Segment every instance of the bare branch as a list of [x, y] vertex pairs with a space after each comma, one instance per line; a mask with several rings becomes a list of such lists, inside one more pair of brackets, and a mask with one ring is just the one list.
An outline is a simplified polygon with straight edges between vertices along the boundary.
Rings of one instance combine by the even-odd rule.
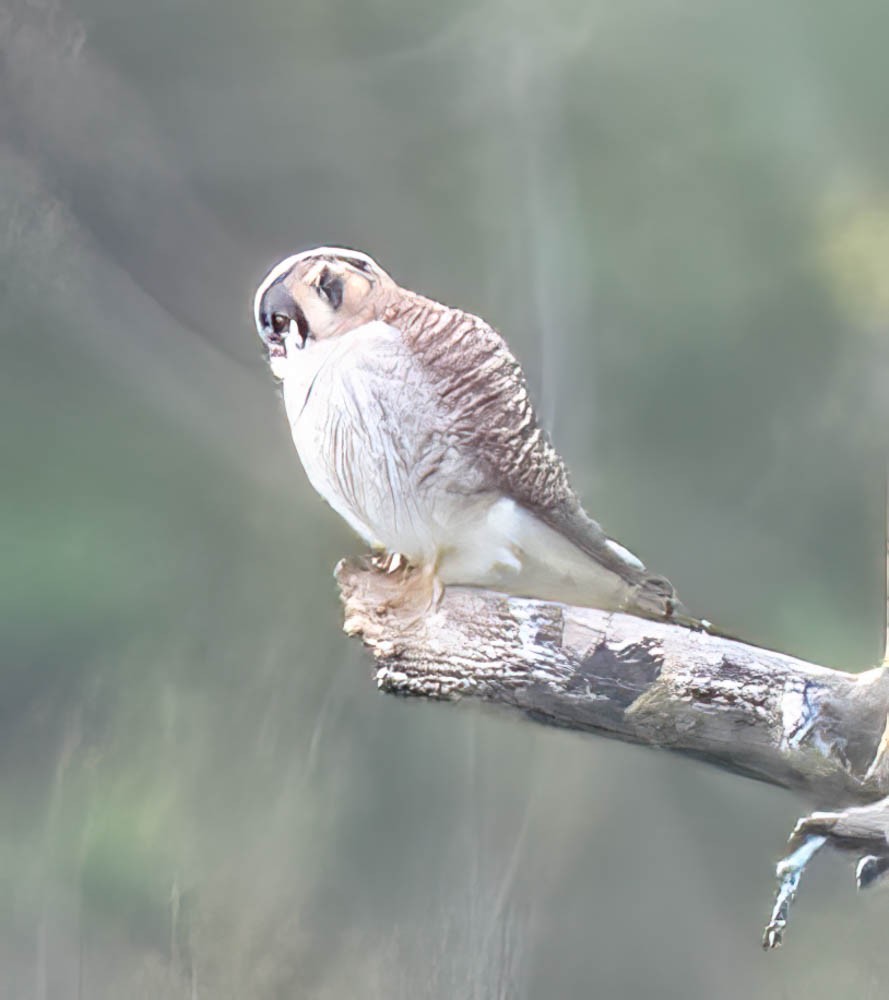
[[628, 741], [677, 750], [775, 784], [810, 790], [824, 800], [865, 801], [889, 794], [889, 777], [868, 777], [889, 712], [889, 673], [881, 668], [857, 675], [833, 670], [728, 638], [626, 615], [533, 600], [512, 598], [481, 589], [449, 587], [438, 609], [426, 610], [427, 597], [411, 586], [411, 572], [384, 573], [363, 562], [344, 562], [336, 569], [345, 604], [345, 631], [362, 639], [378, 662], [377, 685], [391, 693], [449, 700], [471, 697], [517, 710], [539, 722], [603, 734]]
[[345, 606], [345, 632], [360, 637], [377, 661], [377, 685], [388, 693], [445, 700], [473, 698], [518, 712], [535, 721], [685, 753], [721, 767], [785, 787], [803, 789], [822, 801], [854, 806], [837, 813], [815, 813], [797, 825], [794, 852], [778, 866], [779, 893], [764, 943], [771, 948], [780, 942], [789, 907], [807, 862], [826, 843], [864, 855], [859, 864], [859, 884], [867, 884], [889, 867], [889, 807], [873, 800], [889, 798], [889, 768], [885, 751], [889, 700], [889, 671], [884, 667], [857, 674], [834, 670], [728, 638], [617, 613], [508, 596], [480, 589], [449, 587], [438, 607], [429, 607], [429, 597], [409, 569], [386, 572], [365, 561], [343, 561], [336, 570]]
[[790, 905], [794, 901], [802, 875], [807, 865], [818, 851], [827, 843], [827, 836], [812, 835], [805, 838], [798, 848], [778, 863], [775, 873], [780, 882], [770, 920], [765, 929], [763, 939], [763, 947], [768, 950], [778, 947], [783, 943], [783, 934], [788, 921]]

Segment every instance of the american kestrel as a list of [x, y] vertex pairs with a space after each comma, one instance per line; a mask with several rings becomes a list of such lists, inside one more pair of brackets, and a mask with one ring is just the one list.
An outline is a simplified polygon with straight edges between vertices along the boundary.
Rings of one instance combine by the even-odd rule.
[[521, 369], [500, 335], [479, 317], [423, 297], [401, 287], [366, 254], [326, 246], [290, 256], [273, 268], [258, 288], [254, 302], [255, 322], [273, 374], [280, 379], [293, 440], [310, 482], [321, 496], [370, 544], [417, 567], [437, 598], [448, 584], [476, 585], [515, 595], [553, 600], [692, 624], [668, 580], [649, 573], [638, 558], [608, 536], [585, 511], [570, 484], [565, 466], [537, 421]]

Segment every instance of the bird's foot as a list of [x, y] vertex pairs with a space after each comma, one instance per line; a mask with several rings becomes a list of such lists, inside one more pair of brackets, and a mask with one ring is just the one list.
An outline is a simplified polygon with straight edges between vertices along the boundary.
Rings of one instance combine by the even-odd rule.
[[387, 575], [392, 575], [396, 573], [400, 570], [408, 568], [408, 563], [405, 557], [401, 553], [382, 550], [375, 553], [371, 558], [371, 564], [377, 569], [382, 571]]
[[445, 588], [438, 575], [436, 563], [419, 566], [412, 566], [402, 554], [382, 551], [374, 553], [370, 560], [371, 565], [386, 577], [387, 598], [379, 604], [377, 611], [381, 616], [391, 612], [397, 614], [414, 613], [408, 625], [416, 625], [425, 615], [438, 611], [444, 596]]

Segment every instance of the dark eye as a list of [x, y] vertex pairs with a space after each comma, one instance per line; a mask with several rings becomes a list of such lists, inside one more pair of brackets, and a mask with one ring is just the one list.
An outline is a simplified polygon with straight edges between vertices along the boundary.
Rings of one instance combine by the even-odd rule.
[[288, 317], [281, 313], [274, 313], [272, 316], [272, 329], [277, 334], [282, 334], [289, 329], [290, 320]]
[[342, 303], [343, 291], [343, 283], [342, 278], [331, 273], [329, 269], [325, 268], [320, 274], [317, 285], [317, 290], [320, 296], [324, 298], [329, 302], [333, 309], [338, 309]]

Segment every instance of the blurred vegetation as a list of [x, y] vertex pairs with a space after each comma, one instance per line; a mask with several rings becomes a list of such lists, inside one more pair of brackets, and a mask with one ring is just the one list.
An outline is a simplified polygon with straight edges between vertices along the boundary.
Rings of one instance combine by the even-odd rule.
[[786, 952], [760, 960], [755, 949], [772, 891], [770, 866], [803, 803], [780, 792], [663, 756], [484, 715], [375, 697], [369, 663], [341, 635], [332, 565], [360, 545], [306, 485], [250, 326], [254, 284], [281, 255], [320, 242], [363, 247], [406, 285], [481, 313], [507, 334], [589, 507], [614, 534], [675, 581], [690, 607], [751, 640], [842, 667], [867, 667], [881, 654], [883, 489], [889, 374], [889, 133], [885, 128], [887, 7], [879, 3], [581, 2], [452, 4], [162, 1], [0, 0], [0, 426], [2, 430], [0, 738], [0, 997], [430, 997], [701, 997], [883, 995], [885, 900], [854, 898], [842, 864], [814, 876]]

